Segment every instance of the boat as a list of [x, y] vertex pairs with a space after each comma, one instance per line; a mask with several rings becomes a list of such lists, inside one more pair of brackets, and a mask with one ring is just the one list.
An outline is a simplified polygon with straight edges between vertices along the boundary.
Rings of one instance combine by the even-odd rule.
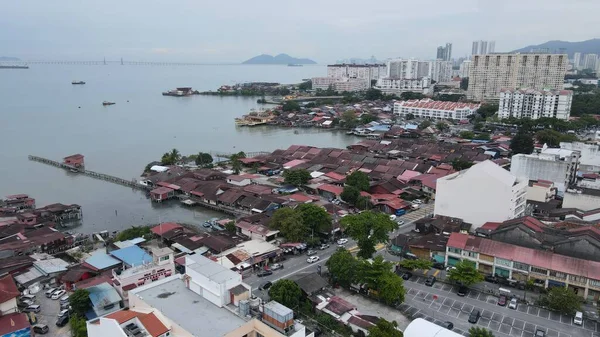
[[0, 69], [29, 69], [29, 66], [27, 65], [0, 65]]
[[79, 172], [79, 170], [75, 168], [70, 168], [70, 172], [77, 173]]
[[72, 85], [83, 85], [87, 83], [83, 81], [72, 81]]
[[105, 101], [101, 104], [104, 106], [112, 105], [116, 104], [115, 102], [111, 102]]
[[289, 67], [301, 67], [304, 65], [298, 64], [288, 64]]

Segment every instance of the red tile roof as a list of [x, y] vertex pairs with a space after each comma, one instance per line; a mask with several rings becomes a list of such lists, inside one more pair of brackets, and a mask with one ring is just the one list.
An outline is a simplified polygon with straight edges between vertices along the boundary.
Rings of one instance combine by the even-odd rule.
[[22, 329], [24, 329], [30, 326], [30, 324], [26, 314], [22, 313], [13, 313], [0, 316], [0, 336], [10, 336], [12, 333]]
[[140, 313], [137, 312], [132, 310], [121, 310], [112, 313], [106, 316], [105, 317], [105, 318], [112, 319], [116, 320], [119, 324], [122, 324], [138, 316]]
[[341, 181], [345, 179], [346, 178], [344, 175], [331, 171], [333, 172], [329, 172], [324, 175], [325, 176], [334, 180]]
[[20, 293], [11, 274], [0, 278], [0, 304], [8, 301], [20, 295]]
[[148, 332], [151, 336], [156, 337], [161, 335], [165, 333], [169, 330], [158, 318], [154, 313], [143, 313], [132, 310], [121, 310], [105, 316], [105, 318], [112, 319], [116, 321], [120, 324], [122, 324], [137, 317], [142, 325]]
[[305, 163], [307, 161], [299, 159], [295, 159], [290, 161], [283, 164], [284, 169], [285, 168], [290, 168], [290, 169], [301, 164]]
[[180, 225], [176, 223], [170, 222], [166, 222], [168, 223], [163, 223], [152, 228], [151, 231], [155, 234], [160, 236], [161, 235], [165, 234], [165, 233], [174, 229], [180, 229], [184, 228]]
[[338, 186], [336, 186], [329, 184], [322, 184], [317, 187], [317, 189], [335, 194], [337, 196], [341, 195], [343, 188]]
[[498, 222], [487, 222], [479, 228], [486, 230], [490, 230], [492, 231], [498, 228], [502, 223]]
[[307, 195], [302, 193], [296, 193], [294, 194], [286, 196], [290, 199], [300, 202], [304, 203], [305, 202], [312, 201], [313, 199]]
[[469, 109], [477, 109], [482, 105], [471, 103], [454, 102], [444, 101], [436, 101], [429, 99], [425, 99], [421, 100], [411, 100], [399, 102], [402, 107], [418, 108], [425, 109], [432, 109], [446, 111], [455, 111], [455, 110], [468, 108]]

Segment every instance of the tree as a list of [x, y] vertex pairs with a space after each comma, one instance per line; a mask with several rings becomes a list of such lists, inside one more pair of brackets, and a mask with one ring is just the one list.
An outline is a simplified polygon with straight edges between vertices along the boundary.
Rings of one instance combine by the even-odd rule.
[[381, 91], [373, 88], [371, 88], [367, 90], [365, 94], [365, 99], [371, 101], [378, 100], [382, 99], [383, 96]]
[[431, 261], [423, 259], [412, 260], [408, 259], [401, 260], [398, 264], [402, 267], [409, 270], [413, 270], [417, 269], [424, 270], [428, 270], [432, 268], [433, 264]]
[[392, 270], [393, 264], [390, 262], [384, 260], [382, 256], [379, 255], [371, 260], [359, 260], [356, 272], [359, 278], [362, 282], [366, 283], [369, 288], [377, 290], [380, 286], [380, 281], [384, 274], [389, 273], [393, 274]]
[[354, 110], [347, 110], [342, 113], [341, 118], [342, 121], [345, 127], [351, 129], [356, 127], [359, 123], [358, 119]]
[[474, 165], [474, 163], [460, 158], [455, 158], [451, 163], [452, 166], [454, 170], [459, 171], [467, 169]]
[[287, 240], [291, 242], [301, 242], [305, 240], [308, 233], [308, 229], [303, 222], [301, 213], [292, 208], [284, 207], [276, 210], [271, 218], [269, 222], [269, 227], [273, 229], [279, 230], [281, 235]]
[[77, 289], [74, 293], [69, 296], [69, 303], [74, 313], [82, 317], [85, 317], [85, 313], [88, 311], [91, 306], [91, 302], [89, 296], [89, 291], [86, 289]]
[[227, 223], [226, 222], [225, 227], [226, 231], [233, 234], [234, 233], [238, 230], [237, 229], [234, 221], [231, 221]]
[[414, 114], [410, 113], [408, 113], [407, 115], [406, 113], [405, 119], [407, 120], [411, 120], [415, 119], [415, 118]]
[[357, 188], [353, 186], [348, 185], [346, 186], [345, 186], [340, 196], [342, 200], [350, 204], [355, 205], [357, 200], [360, 196], [360, 190]]
[[576, 135], [572, 134], [565, 134], [551, 129], [539, 130], [535, 135], [536, 140], [541, 144], [546, 144], [550, 147], [559, 147], [561, 142], [570, 142], [578, 140]]
[[420, 93], [410, 92], [406, 91], [408, 92], [402, 92], [400, 95], [400, 99], [405, 100], [413, 100], [417, 99], [419, 100], [425, 98], [425, 96], [424, 95]]
[[475, 134], [474, 139], [481, 140], [490, 140], [490, 134], [488, 133], [480, 133], [476, 135]]
[[332, 229], [332, 220], [330, 215], [324, 208], [311, 203], [306, 203], [299, 205], [295, 210], [300, 213], [304, 226], [311, 230], [311, 234], [318, 233], [329, 233]]
[[377, 119], [374, 115], [368, 114], [367, 115], [366, 113], [361, 116], [360, 121], [361, 124], [367, 124], [373, 121], [377, 120]]
[[390, 322], [382, 318], [380, 318], [377, 323], [377, 324], [373, 326], [368, 329], [370, 337], [403, 337], [403, 333], [397, 328], [397, 322], [395, 321]]
[[175, 148], [173, 148], [170, 153], [170, 156], [175, 163], [179, 161], [181, 159], [181, 155], [179, 151]]
[[421, 130], [425, 129], [430, 126], [431, 126], [432, 123], [429, 120], [425, 120], [423, 121], [418, 125], [418, 129]]
[[312, 81], [310, 80], [303, 82], [298, 85], [298, 89], [304, 91], [313, 89], [312, 88]]
[[195, 160], [196, 165], [201, 166], [203, 167], [213, 163], [213, 158], [209, 153], [199, 152]]
[[133, 239], [141, 237], [150, 237], [151, 235], [151, 231], [150, 227], [146, 226], [133, 226], [131, 227], [126, 229], [120, 232], [119, 233], [116, 237], [116, 241], [124, 241]]
[[481, 327], [478, 327], [474, 326], [470, 328], [468, 332], [470, 337], [494, 337], [493, 333], [489, 330]]
[[290, 184], [294, 186], [298, 186], [305, 185], [311, 178], [310, 172], [309, 172], [305, 169], [292, 169], [290, 170], [286, 170], [283, 174], [284, 180], [286, 184]]
[[71, 336], [76, 337], [87, 337], [87, 328], [86, 319], [82, 318], [83, 317], [78, 314], [74, 314], [69, 317], [69, 322], [71, 329]]
[[378, 292], [378, 296], [380, 300], [389, 305], [398, 305], [404, 302], [405, 296], [405, 290], [403, 286], [403, 280], [397, 275], [391, 272], [387, 272], [382, 275], [379, 280]]
[[466, 90], [468, 89], [469, 79], [467, 76], [466, 78], [462, 78], [461, 80], [460, 87], [461, 90]]
[[459, 133], [459, 137], [465, 139], [473, 139], [474, 137], [474, 133], [470, 131], [462, 131]]
[[362, 191], [366, 191], [368, 190], [370, 186], [370, 182], [369, 178], [367, 174], [361, 171], [354, 171], [354, 172], [347, 176], [346, 179], [346, 185], [352, 186], [357, 188]]
[[286, 279], [282, 279], [277, 281], [270, 287], [268, 292], [270, 299], [276, 301], [281, 304], [293, 310], [297, 310], [301, 300], [302, 296], [302, 292], [299, 286], [293, 281]]
[[498, 112], [499, 108], [498, 104], [484, 104], [476, 111], [484, 118], [490, 117], [492, 116]]
[[447, 131], [450, 127], [445, 122], [441, 122], [436, 123], [435, 127], [441, 132]]
[[368, 196], [359, 196], [356, 201], [354, 206], [361, 210], [364, 210], [369, 209], [373, 207], [371, 200]]
[[344, 248], [338, 248], [338, 250], [332, 254], [330, 258], [327, 260], [326, 265], [330, 274], [335, 282], [341, 285], [346, 287], [353, 283], [357, 280], [357, 268], [358, 262], [352, 255], [349, 251]]
[[390, 219], [388, 215], [383, 213], [369, 211], [365, 211], [359, 214], [344, 216], [340, 222], [342, 227], [347, 234], [356, 241], [359, 248], [358, 256], [365, 258], [370, 258], [375, 252], [374, 246], [379, 243], [384, 243], [388, 241], [388, 233], [398, 228], [398, 224]]
[[298, 111], [300, 110], [300, 106], [298, 102], [292, 100], [288, 100], [284, 102], [282, 106], [282, 111], [287, 112]]
[[457, 282], [467, 287], [474, 284], [481, 282], [484, 278], [482, 274], [476, 269], [475, 264], [467, 260], [463, 260], [454, 265], [455, 268], [450, 270], [448, 277], [449, 280]]
[[510, 148], [513, 154], [532, 154], [534, 147], [534, 143], [533, 139], [530, 134], [520, 131], [511, 139]]
[[552, 287], [549, 291], [547, 295], [543, 296], [540, 300], [540, 304], [547, 307], [551, 310], [567, 315], [574, 315], [576, 311], [580, 311], [583, 298], [579, 296], [572, 290], [565, 287]]

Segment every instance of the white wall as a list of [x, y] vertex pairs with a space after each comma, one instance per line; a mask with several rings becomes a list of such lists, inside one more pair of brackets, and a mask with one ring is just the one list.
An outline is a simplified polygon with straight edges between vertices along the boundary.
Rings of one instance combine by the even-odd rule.
[[7, 314], [12, 313], [16, 313], [17, 311], [17, 302], [16, 298], [14, 298], [2, 303], [0, 303], [0, 314], [4, 315]]
[[564, 195], [563, 204], [562, 208], [576, 208], [585, 211], [591, 210], [595, 209], [600, 208], [600, 196], [594, 196], [586, 194], [580, 193], [566, 192]]
[[511, 162], [510, 172], [517, 177], [528, 180], [547, 180], [553, 182], [560, 192], [564, 192], [568, 186], [571, 163], [567, 161], [554, 161], [543, 159], [541, 159], [534, 155], [517, 154], [512, 157]]
[[575, 150], [582, 152], [579, 160], [580, 164], [580, 170], [585, 171], [593, 171], [595, 172], [600, 171], [600, 146], [593, 144], [587, 144], [580, 142], [561, 142], [560, 145], [561, 149]]
[[104, 337], [108, 336], [115, 337], [128, 337], [115, 319], [100, 318], [98, 323], [91, 323], [92, 321], [86, 321], [87, 329], [87, 337]]

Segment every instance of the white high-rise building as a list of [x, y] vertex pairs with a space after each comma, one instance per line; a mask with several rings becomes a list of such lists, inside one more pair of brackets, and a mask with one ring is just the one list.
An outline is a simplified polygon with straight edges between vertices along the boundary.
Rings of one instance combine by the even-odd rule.
[[459, 72], [459, 76], [462, 78], [467, 78], [469, 77], [469, 73], [471, 62], [470, 60], [464, 60], [460, 65]]
[[495, 52], [495, 41], [485, 41], [481, 40], [479, 41], [474, 41], [472, 45], [472, 55], [481, 55], [490, 54]]
[[350, 92], [363, 91], [369, 89], [370, 85], [370, 80], [361, 78], [352, 78], [344, 77], [340, 78], [336, 77], [316, 77], [311, 79], [312, 83], [312, 88], [315, 90], [327, 90], [331, 87], [335, 91], [340, 93], [345, 92]]
[[441, 60], [447, 61], [451, 60], [452, 46], [452, 44], [447, 42], [445, 46], [439, 46], [437, 49], [437, 59], [443, 59]]
[[[425, 77], [429, 76], [429, 68], [430, 66], [428, 62], [425, 62], [414, 59], [396, 59], [388, 61], [387, 66], [387, 76], [385, 76], [389, 78], [406, 79], [416, 79], [420, 77]], [[426, 73], [422, 72], [426, 71]]]
[[385, 77], [387, 78], [380, 78], [374, 88], [379, 90], [387, 94], [394, 94], [398, 95], [404, 92], [412, 92], [426, 94], [430, 93], [432, 91], [431, 80], [429, 77], [424, 77], [416, 79], [405, 79], [391, 78]]
[[502, 119], [511, 117], [520, 118], [538, 119], [544, 117], [561, 119], [565, 121], [569, 119], [572, 102], [573, 92], [568, 90], [545, 90], [523, 89], [502, 89], [499, 96], [499, 106], [498, 117]]
[[518, 53], [498, 54], [474, 55], [470, 66], [467, 98], [477, 100], [484, 100], [497, 99], [501, 89], [506, 88], [526, 88], [538, 90], [547, 89], [559, 90], [563, 88], [564, 77], [566, 73], [568, 62], [568, 55], [564, 54]]
[[452, 61], [446, 61], [437, 59], [439, 60], [433, 61], [432, 62], [433, 67], [431, 75], [432, 80], [438, 83], [447, 82], [451, 81], [452, 77], [452, 68], [453, 66]]
[[583, 65], [582, 69], [591, 69], [593, 72], [596, 68], [596, 67], [598, 59], [598, 55], [596, 54], [585, 54], [584, 59]]
[[581, 63], [581, 56], [582, 56], [580, 52], [575, 52], [573, 58], [573, 65], [575, 69], [580, 69]]

